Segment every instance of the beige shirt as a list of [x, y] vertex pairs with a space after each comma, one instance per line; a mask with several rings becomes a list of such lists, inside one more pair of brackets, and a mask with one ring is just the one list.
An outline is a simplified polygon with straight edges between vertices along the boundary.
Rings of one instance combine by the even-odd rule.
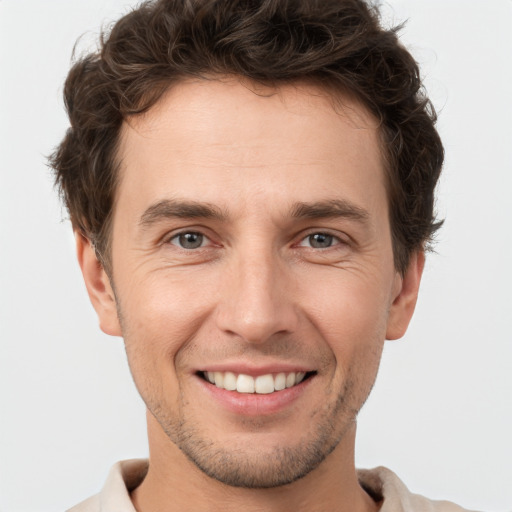
[[[370, 470], [359, 470], [358, 475], [361, 486], [377, 501], [384, 500], [380, 512], [469, 512], [454, 504], [446, 501], [431, 501], [419, 495], [410, 493], [406, 487], [393, 472], [383, 467]], [[147, 471], [148, 461], [141, 459], [118, 462], [111, 469], [106, 482], [100, 493], [71, 508], [66, 512], [137, 512], [132, 504], [129, 493], [141, 483]]]

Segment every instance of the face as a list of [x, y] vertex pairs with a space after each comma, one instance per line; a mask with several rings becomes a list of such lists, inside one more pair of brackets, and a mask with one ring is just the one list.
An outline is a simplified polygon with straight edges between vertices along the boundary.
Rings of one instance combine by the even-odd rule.
[[149, 113], [132, 119], [123, 126], [119, 156], [121, 166], [112, 231], [112, 286], [104, 276], [88, 277], [87, 256], [80, 258], [91, 296], [105, 332], [123, 335], [132, 375], [149, 411], [167, 437], [205, 473], [231, 486], [268, 487], [292, 482], [317, 468], [348, 433], [374, 382], [384, 340], [401, 336], [412, 313], [421, 271], [417, 256], [412, 258], [411, 269], [402, 277], [394, 270], [384, 172], [375, 120], [357, 103], [346, 98], [336, 110], [325, 92], [308, 85], [285, 86], [273, 91], [234, 80], [188, 81], [175, 86]]

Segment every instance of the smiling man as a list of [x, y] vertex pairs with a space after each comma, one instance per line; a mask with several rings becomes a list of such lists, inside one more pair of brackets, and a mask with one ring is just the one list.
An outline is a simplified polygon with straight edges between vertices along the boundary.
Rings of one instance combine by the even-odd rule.
[[444, 155], [435, 127], [433, 110], [421, 91], [416, 63], [391, 32], [379, 28], [377, 11], [356, 0], [261, 0], [169, 0], [146, 3], [120, 20], [104, 39], [100, 51], [75, 63], [64, 90], [72, 127], [51, 160], [76, 233], [78, 257], [86, 285], [103, 332], [123, 337], [133, 379], [147, 407], [150, 461], [128, 461], [115, 465], [102, 492], [71, 510], [114, 512], [261, 510], [346, 511], [463, 510], [454, 505], [412, 495], [389, 469], [356, 471], [354, 464], [356, 418], [374, 383], [385, 339], [401, 338], [414, 311], [428, 241], [438, 226], [433, 213], [434, 190]]

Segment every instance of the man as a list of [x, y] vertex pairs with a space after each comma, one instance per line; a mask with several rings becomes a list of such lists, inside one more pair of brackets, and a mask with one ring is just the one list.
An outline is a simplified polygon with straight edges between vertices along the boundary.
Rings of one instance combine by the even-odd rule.
[[380, 29], [376, 11], [356, 0], [174, 1], [147, 2], [120, 20], [104, 40], [100, 52], [77, 61], [68, 77], [64, 93], [72, 127], [51, 160], [76, 233], [78, 257], [87, 289], [104, 333], [124, 337], [131, 373], [147, 408], [150, 461], [131, 461], [115, 465], [102, 492], [72, 509], [78, 511], [263, 510], [356, 511], [463, 510], [453, 504], [436, 502], [411, 494], [390, 470], [355, 471], [354, 462], [356, 418], [375, 380], [384, 340], [401, 338], [413, 313], [429, 240], [439, 225], [433, 213], [434, 189], [442, 166], [443, 148], [434, 127], [435, 114], [422, 92], [416, 64], [392, 31]]

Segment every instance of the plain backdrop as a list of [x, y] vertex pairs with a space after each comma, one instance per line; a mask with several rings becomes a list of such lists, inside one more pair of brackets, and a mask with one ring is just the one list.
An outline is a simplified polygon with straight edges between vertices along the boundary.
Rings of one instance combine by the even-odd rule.
[[[375, 390], [360, 416], [356, 463], [361, 467], [388, 466], [402, 478], [411, 490], [435, 498], [445, 498], [478, 510], [495, 511], [512, 510], [512, 333], [512, 125], [512, 0], [392, 0], [382, 5], [387, 25], [408, 21], [400, 36], [422, 67], [425, 84], [441, 117], [438, 126], [446, 147], [446, 166], [439, 190], [438, 211], [447, 221], [438, 238], [437, 253], [429, 255], [416, 314], [404, 340], [387, 343]], [[106, 26], [129, 8], [128, 0], [0, 0], [0, 512], [61, 511], [99, 490], [112, 463], [120, 459], [147, 456], [144, 407], [132, 384], [121, 340], [101, 334], [74, 256], [74, 242], [69, 224], [54, 191], [45, 158], [62, 137], [67, 126], [61, 96], [74, 42], [83, 33], [80, 49], [92, 46], [102, 24]]]

